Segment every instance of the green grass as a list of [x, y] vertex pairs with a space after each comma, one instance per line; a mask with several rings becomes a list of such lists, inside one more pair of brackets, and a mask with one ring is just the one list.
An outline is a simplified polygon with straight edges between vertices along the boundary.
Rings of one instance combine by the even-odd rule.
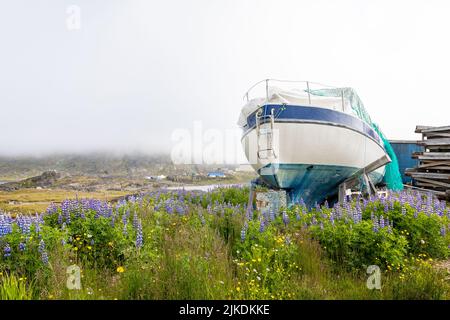
[[[354, 266], [350, 268], [337, 257], [330, 255], [329, 251], [310, 229], [303, 227], [301, 220], [283, 224], [281, 218], [265, 226], [264, 232], [259, 232], [259, 219], [248, 222], [245, 237], [242, 237], [245, 211], [242, 206], [246, 200], [248, 189], [219, 189], [206, 196], [185, 195], [183, 200], [169, 194], [153, 194], [142, 201], [129, 202], [114, 210], [117, 217], [112, 227], [109, 218], [95, 217], [96, 211], [85, 211], [86, 218], [81, 219], [73, 211], [70, 223], [62, 227], [58, 220], [61, 208], [48, 218], [39, 233], [45, 241], [50, 264], [41, 263], [37, 249], [37, 230], [31, 230], [35, 240], [26, 240], [18, 230], [0, 241], [0, 250], [4, 248], [4, 241], [8, 241], [13, 250], [11, 258], [0, 257], [0, 299], [236, 299], [449, 299], [450, 285], [445, 272], [435, 268], [433, 260], [409, 257], [400, 271], [381, 268], [381, 290], [371, 290], [366, 287], [367, 277], [365, 265]], [[71, 290], [67, 288], [67, 267], [74, 264], [81, 268], [81, 290]], [[135, 219], [142, 221], [143, 246], [136, 248], [135, 242], [138, 232], [134, 224]], [[17, 243], [29, 241], [29, 252], [17, 252]], [[185, 209], [182, 214], [168, 211], [166, 204], [173, 210], [182, 205]], [[128, 211], [126, 233], [124, 233], [123, 215]], [[28, 197], [43, 197], [37, 192], [32, 192]]]
[[2, 275], [0, 278], [0, 300], [31, 300], [33, 297], [33, 289], [32, 282], [27, 283], [25, 278], [18, 278], [13, 275]]

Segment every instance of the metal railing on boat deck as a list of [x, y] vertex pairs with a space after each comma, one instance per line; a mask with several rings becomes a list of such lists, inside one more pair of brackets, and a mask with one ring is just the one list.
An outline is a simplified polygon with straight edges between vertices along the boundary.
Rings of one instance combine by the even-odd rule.
[[[344, 90], [340, 88], [319, 83], [307, 81], [288, 80], [270, 79], [265, 79], [256, 83], [250, 87], [243, 97], [247, 102], [254, 98], [261, 97], [265, 96], [266, 101], [269, 101], [269, 88], [271, 87], [271, 83], [281, 84], [282, 86], [276, 88], [283, 89], [295, 89], [297, 93], [304, 93], [308, 100], [308, 104], [311, 106], [316, 106], [321, 107], [323, 103], [324, 96], [314, 94], [315, 90], [332, 89], [339, 90], [340, 96], [341, 111], [346, 112], [345, 105]], [[249, 95], [259, 89], [265, 90], [262, 93], [260, 90], [259, 95], [252, 97]], [[292, 87], [286, 88], [288, 83]]]

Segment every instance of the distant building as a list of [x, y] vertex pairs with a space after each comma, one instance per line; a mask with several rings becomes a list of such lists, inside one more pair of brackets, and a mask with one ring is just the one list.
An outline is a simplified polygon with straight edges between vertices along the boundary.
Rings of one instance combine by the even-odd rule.
[[224, 173], [222, 172], [209, 172], [207, 175], [208, 178], [224, 178], [226, 177]]
[[240, 172], [252, 172], [254, 171], [253, 167], [249, 164], [240, 164], [235, 170], [235, 171]]
[[160, 181], [166, 179], [167, 177], [163, 175], [160, 175], [156, 176], [147, 176], [146, 179], [151, 180]]

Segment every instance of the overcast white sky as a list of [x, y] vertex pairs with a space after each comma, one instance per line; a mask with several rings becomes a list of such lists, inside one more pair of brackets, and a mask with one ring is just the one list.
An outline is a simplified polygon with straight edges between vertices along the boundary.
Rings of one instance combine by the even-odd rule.
[[[234, 128], [243, 102], [242, 95], [252, 83], [265, 78], [299, 79], [352, 87], [356, 89], [373, 119], [390, 139], [417, 139], [414, 129], [416, 124], [443, 125], [450, 123], [450, 104], [447, 97], [450, 85], [450, 1], [370, 1], [228, 0], [152, 1], [74, 0], [70, 1], [40, 0], [0, 0], [0, 154], [41, 153], [55, 151], [114, 150], [121, 151], [169, 149], [172, 131], [177, 128], [193, 129], [193, 121], [201, 120], [205, 128], [227, 129]], [[69, 5], [77, 5], [81, 10], [81, 30], [69, 30], [66, 24], [68, 17], [66, 10]]]

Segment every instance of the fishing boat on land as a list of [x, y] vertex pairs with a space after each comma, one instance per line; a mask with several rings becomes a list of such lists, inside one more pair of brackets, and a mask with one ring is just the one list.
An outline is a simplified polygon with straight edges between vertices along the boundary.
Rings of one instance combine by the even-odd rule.
[[[381, 182], [385, 173], [385, 164], [391, 161], [392, 154], [387, 151], [386, 145], [387, 141], [377, 127], [371, 120], [355, 90], [351, 88], [338, 88], [305, 81], [284, 81], [267, 79], [259, 82], [250, 88], [245, 95], [246, 103], [241, 111], [238, 124], [243, 130], [242, 143], [247, 159], [264, 183], [272, 188], [286, 190], [292, 203], [301, 200], [310, 205], [336, 196], [339, 185], [355, 175], [364, 172], [374, 185]], [[365, 172], [365, 168], [369, 168], [373, 163], [380, 163], [369, 172]], [[379, 161], [385, 159], [384, 163]]]

